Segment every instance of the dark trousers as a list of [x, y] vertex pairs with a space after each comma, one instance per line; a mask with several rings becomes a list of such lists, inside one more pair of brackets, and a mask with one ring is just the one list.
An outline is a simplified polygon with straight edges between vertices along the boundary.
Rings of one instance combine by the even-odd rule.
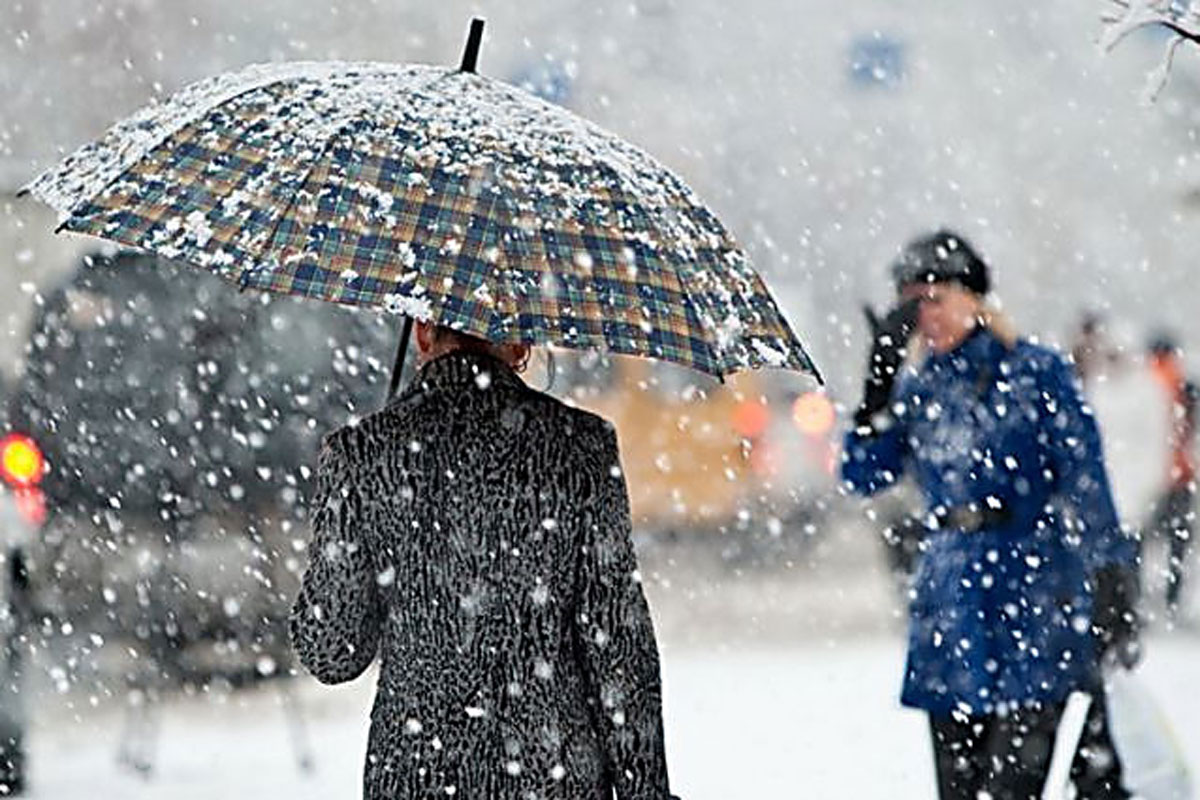
[[[1062, 705], [1038, 710], [1023, 709], [1003, 717], [989, 716], [962, 718], [931, 716], [930, 720], [940, 800], [976, 800], [981, 796], [999, 800], [1039, 800], [1049, 769], [1057, 727], [1063, 711]], [[1122, 786], [1120, 762], [1109, 734], [1106, 708], [1101, 695], [1100, 702], [1093, 702], [1071, 770], [1071, 778], [1078, 792], [1076, 800], [1125, 800], [1131, 796]]]
[[1167, 540], [1169, 549], [1168, 580], [1166, 591], [1166, 601], [1169, 608], [1174, 611], [1180, 601], [1188, 552], [1194, 524], [1194, 506], [1196, 493], [1192, 485], [1171, 488], [1156, 503], [1150, 527], [1154, 534]]

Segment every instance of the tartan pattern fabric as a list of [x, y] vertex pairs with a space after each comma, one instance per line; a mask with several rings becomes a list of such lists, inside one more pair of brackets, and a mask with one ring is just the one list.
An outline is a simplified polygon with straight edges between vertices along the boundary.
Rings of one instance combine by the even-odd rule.
[[743, 368], [770, 366], [815, 372], [815, 367], [741, 249], [684, 183], [650, 157], [588, 122], [498, 81], [435, 67], [327, 63], [248, 68], [245, 73], [188, 88], [156, 112], [141, 112], [137, 126], [124, 123], [34, 182], [29, 189], [64, 214], [63, 227], [201, 266], [241, 286], [408, 314], [498, 342], [522, 341], [667, 359], [718, 376]]

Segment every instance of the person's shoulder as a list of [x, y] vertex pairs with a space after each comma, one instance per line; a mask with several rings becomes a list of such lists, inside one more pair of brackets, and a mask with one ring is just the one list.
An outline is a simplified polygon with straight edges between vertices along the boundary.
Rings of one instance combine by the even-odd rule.
[[552, 430], [547, 432], [572, 442], [585, 450], [606, 451], [616, 447], [617, 437], [616, 429], [612, 422], [602, 416], [545, 392], [526, 386], [521, 391], [521, 401], [531, 413], [530, 415]]
[[607, 449], [616, 448], [617, 432], [614, 424], [600, 415], [582, 409], [568, 407], [573, 423], [579, 430], [581, 435]]
[[1072, 361], [1060, 351], [1050, 346], [1022, 339], [1014, 346], [1012, 355], [1007, 361], [1006, 373], [1010, 381], [1045, 398], [1079, 397], [1082, 401], [1082, 386]]
[[1067, 358], [1061, 351], [1054, 347], [1029, 338], [1018, 338], [1011, 348], [1012, 355], [1015, 359], [1027, 362], [1033, 366], [1044, 367], [1067, 363]]
[[351, 459], [365, 455], [373, 450], [376, 443], [394, 440], [411, 424], [410, 420], [420, 401], [419, 394], [406, 392], [398, 396], [384, 406], [361, 417], [355, 418], [341, 427], [325, 435], [321, 444], [325, 451]]
[[574, 432], [571, 438], [575, 447], [595, 474], [610, 477], [622, 476], [620, 451], [616, 427], [610, 421], [599, 415], [580, 409], [563, 405], [570, 414]]
[[1018, 371], [1026, 374], [1057, 379], [1073, 379], [1074, 369], [1068, 357], [1057, 348], [1027, 339], [1019, 339], [1015, 343], [1007, 360]]
[[321, 447], [322, 458], [327, 459], [331, 457], [346, 458], [352, 458], [361, 450], [363, 433], [360, 421], [354, 421], [328, 433], [322, 438]]
[[354, 436], [360, 439], [375, 436], [395, 435], [416, 424], [422, 413], [440, 415], [445, 413], [444, 404], [446, 394], [433, 391], [419, 381], [412, 381], [381, 407], [358, 418], [344, 427], [356, 429]]
[[599, 415], [562, 400], [548, 393], [526, 387], [522, 393], [522, 401], [533, 407], [537, 417], [550, 422], [561, 430], [565, 435], [579, 438], [585, 441], [606, 441], [611, 437], [615, 442], [616, 432], [611, 422]]

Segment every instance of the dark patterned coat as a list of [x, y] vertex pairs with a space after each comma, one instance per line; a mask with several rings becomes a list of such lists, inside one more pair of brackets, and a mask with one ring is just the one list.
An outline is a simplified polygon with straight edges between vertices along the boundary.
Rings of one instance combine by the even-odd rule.
[[527, 387], [507, 366], [487, 356], [460, 351], [430, 362], [387, 408], [327, 437], [320, 455], [309, 566], [290, 621], [294, 645], [303, 665], [327, 684], [354, 679], [380, 654], [381, 663], [364, 775], [364, 796], [370, 800], [420, 798], [609, 800], [666, 800], [669, 796], [662, 727], [659, 657], [631, 543], [628, 501], [614, 430], [603, 420]]

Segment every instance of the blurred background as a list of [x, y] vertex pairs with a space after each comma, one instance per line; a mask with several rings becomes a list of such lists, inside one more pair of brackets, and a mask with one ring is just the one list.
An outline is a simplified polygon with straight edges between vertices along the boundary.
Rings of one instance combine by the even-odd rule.
[[[465, 2], [234, 0], [0, 0], [0, 75], [6, 89], [0, 122], [0, 385], [7, 407], [4, 518], [7, 670], [0, 717], [20, 742], [30, 791], [45, 797], [198, 797], [231, 791], [261, 797], [345, 796], [357, 790], [371, 685], [320, 690], [296, 672], [280, 629], [305, 557], [304, 501], [319, 435], [380, 404], [399, 326], [374, 316], [237, 294], [223, 284], [53, 232], [52, 212], [15, 192], [30, 179], [119, 118], [200, 78], [260, 61], [336, 59], [456, 63], [470, 16], [489, 19], [480, 69], [572, 109], [647, 150], [690, 182], [746, 247], [828, 380], [756, 373], [719, 385], [677, 368], [597, 355], [551, 354], [529, 380], [617, 422], [638, 527], [637, 540], [663, 648], [668, 743], [677, 793], [688, 799], [775, 796], [932, 797], [933, 776], [923, 716], [898, 709], [907, 575], [919, 554], [910, 492], [866, 504], [842, 496], [837, 483], [838, 443], [858, 394], [867, 342], [861, 307], [891, 302], [888, 263], [906, 239], [941, 225], [961, 230], [992, 263], [1000, 304], [1024, 334], [1134, 372], [1155, 373], [1147, 347], [1167, 341], [1179, 376], [1194, 374], [1200, 323], [1191, 254], [1200, 252], [1200, 51], [1182, 48], [1165, 90], [1150, 104], [1144, 90], [1166, 40], [1151, 28], [1102, 53], [1100, 0], [937, 4], [912, 0], [751, 0], [735, 5], [707, 0]], [[1119, 394], [1093, 385], [1127, 522], [1141, 525], [1170, 455], [1137, 425], [1173, 413], [1169, 394], [1127, 383]], [[1191, 763], [1200, 765], [1200, 704], [1180, 693], [1200, 652], [1193, 592], [1177, 625], [1161, 621], [1162, 556], [1145, 571], [1151, 627], [1144, 673]], [[51, 467], [36, 487], [20, 476], [42, 457]]]

